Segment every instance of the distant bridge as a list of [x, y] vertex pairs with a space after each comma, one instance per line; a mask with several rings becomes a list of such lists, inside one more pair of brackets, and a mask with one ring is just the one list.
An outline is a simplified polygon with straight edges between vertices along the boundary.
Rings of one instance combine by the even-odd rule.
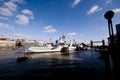
[[[96, 51], [103, 52], [101, 51], [106, 51], [108, 47], [109, 46], [105, 45], [105, 41], [104, 40], [98, 41], [92, 41], [91, 39], [90, 43], [90, 47], [96, 50]], [[103, 45], [95, 45], [97, 46], [93, 45], [95, 43], [101, 43]]]

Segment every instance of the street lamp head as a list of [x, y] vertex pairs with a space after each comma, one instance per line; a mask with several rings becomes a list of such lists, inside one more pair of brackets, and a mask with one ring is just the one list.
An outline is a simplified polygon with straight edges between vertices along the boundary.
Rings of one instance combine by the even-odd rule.
[[107, 11], [104, 16], [105, 18], [109, 20], [110, 19], [114, 16], [114, 12], [112, 11]]

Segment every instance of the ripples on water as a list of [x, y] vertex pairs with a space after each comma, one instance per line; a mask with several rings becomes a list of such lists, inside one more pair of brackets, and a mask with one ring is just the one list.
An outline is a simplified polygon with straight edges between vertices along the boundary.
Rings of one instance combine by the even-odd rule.
[[[96, 80], [103, 80], [104, 68], [104, 64], [103, 60], [102, 60], [98, 58], [100, 55], [99, 53], [92, 50], [88, 50], [86, 51], [76, 52], [72, 52], [68, 54], [60, 53], [61, 52], [51, 53], [37, 53], [23, 54], [23, 52], [19, 52], [14, 54], [5, 54], [8, 56], [4, 57], [6, 56], [2, 54], [0, 54], [0, 80], [35, 80], [50, 79], [54, 80], [68, 78], [73, 79], [71, 78], [83, 80], [89, 79]], [[25, 56], [29, 57], [29, 59], [21, 62], [16, 62], [17, 57], [19, 57], [20, 56]]]

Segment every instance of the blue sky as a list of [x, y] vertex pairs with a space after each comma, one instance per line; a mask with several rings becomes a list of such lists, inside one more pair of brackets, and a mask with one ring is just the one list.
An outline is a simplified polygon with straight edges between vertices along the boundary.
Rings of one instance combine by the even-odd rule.
[[120, 24], [120, 0], [0, 0], [0, 35], [6, 35], [14, 39], [19, 39], [23, 38], [28, 39], [47, 40], [51, 37], [53, 41], [54, 40], [58, 39], [62, 34], [65, 34], [68, 41], [74, 38], [77, 42], [82, 42], [89, 43], [90, 40], [99, 40], [106, 39], [108, 36], [107, 20], [105, 20], [104, 16], [105, 12], [109, 10], [113, 10], [115, 13], [113, 20], [114, 33], [116, 33], [115, 25], [118, 24]]

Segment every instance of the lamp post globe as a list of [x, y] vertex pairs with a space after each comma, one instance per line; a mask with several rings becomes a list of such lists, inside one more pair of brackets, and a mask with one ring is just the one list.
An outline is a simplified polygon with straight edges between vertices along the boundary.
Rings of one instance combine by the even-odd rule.
[[112, 11], [107, 11], [104, 16], [106, 20], [107, 19], [109, 20], [113, 18], [114, 14], [114, 12]]

